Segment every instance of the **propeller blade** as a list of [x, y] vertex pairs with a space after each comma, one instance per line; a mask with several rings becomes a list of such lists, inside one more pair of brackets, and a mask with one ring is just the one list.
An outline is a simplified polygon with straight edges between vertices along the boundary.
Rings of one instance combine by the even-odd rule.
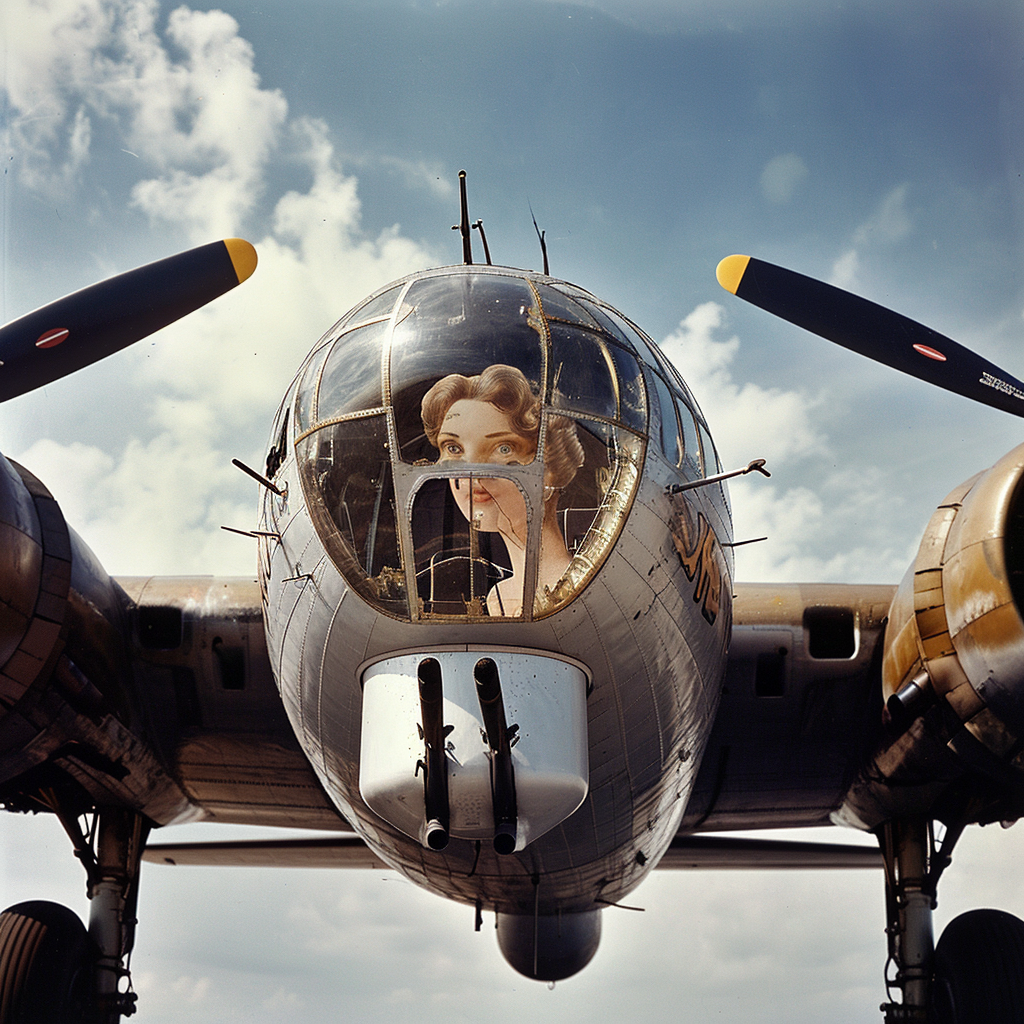
[[716, 273], [721, 286], [744, 300], [809, 331], [860, 354], [952, 392], [1018, 416], [1024, 416], [1024, 383], [965, 347], [919, 323], [879, 305], [835, 287], [756, 258], [734, 254], [720, 261]]
[[0, 402], [49, 383], [101, 359], [149, 335], [202, 306], [248, 278], [256, 268], [257, 256], [251, 244], [241, 239], [230, 239], [201, 246], [102, 281], [44, 306], [0, 328]]

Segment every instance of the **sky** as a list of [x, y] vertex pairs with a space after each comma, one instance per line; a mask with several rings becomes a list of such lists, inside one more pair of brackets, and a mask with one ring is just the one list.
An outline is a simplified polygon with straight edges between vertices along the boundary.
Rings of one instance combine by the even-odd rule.
[[[930, 513], [951, 489], [1022, 441], [1020, 421], [900, 376], [746, 306], [717, 287], [713, 269], [725, 254], [744, 252], [848, 288], [921, 321], [1024, 376], [1024, 11], [1015, 0], [877, 2], [609, 0], [568, 5], [554, 0], [240, 0], [209, 8], [135, 0], [6, 0], [0, 11], [0, 320], [6, 321], [96, 280], [220, 237], [248, 237], [261, 259], [254, 278], [210, 306], [119, 355], [0, 407], [0, 449], [34, 471], [111, 574], [254, 573], [252, 544], [219, 528], [255, 525], [256, 489], [229, 461], [261, 464], [275, 407], [311, 344], [360, 297], [411, 270], [459, 261], [457, 171], [467, 169], [471, 218], [482, 218], [495, 262], [540, 268], [531, 211], [546, 234], [552, 271], [613, 303], [661, 343], [697, 395], [728, 469], [765, 457], [772, 474], [731, 488], [737, 538], [769, 536], [736, 552], [738, 580], [897, 582], [911, 562]], [[656, 873], [632, 898], [645, 912], [607, 911], [601, 950], [589, 969], [551, 991], [518, 977], [503, 963], [492, 936], [473, 934], [471, 909], [446, 904], [387, 874], [145, 868], [134, 970], [142, 1024], [195, 1020], [464, 1020], [492, 1008], [542, 1021], [607, 1020], [874, 1021], [885, 991], [882, 881], [870, 873]], [[52, 821], [0, 821], [0, 882], [5, 906], [24, 898], [57, 898], [85, 913], [81, 872]], [[1014, 864], [1023, 848], [1019, 829], [970, 832], [940, 892], [939, 922], [970, 906], [994, 905], [1024, 913]]]

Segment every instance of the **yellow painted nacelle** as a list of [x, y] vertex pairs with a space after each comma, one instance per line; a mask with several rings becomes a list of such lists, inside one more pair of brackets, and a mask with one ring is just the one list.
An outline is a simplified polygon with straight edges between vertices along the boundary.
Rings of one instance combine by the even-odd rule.
[[[1024, 592], [1024, 444], [952, 491], [936, 510], [925, 531], [916, 558], [902, 580], [890, 609], [881, 679], [889, 731], [879, 752], [854, 784], [839, 817], [870, 828], [898, 813], [990, 820], [1015, 817], [1022, 811], [1008, 794], [1024, 784], [1024, 625], [1021, 611]], [[994, 782], [993, 792], [972, 796], [972, 806], [958, 806], [956, 781], [970, 770]]]

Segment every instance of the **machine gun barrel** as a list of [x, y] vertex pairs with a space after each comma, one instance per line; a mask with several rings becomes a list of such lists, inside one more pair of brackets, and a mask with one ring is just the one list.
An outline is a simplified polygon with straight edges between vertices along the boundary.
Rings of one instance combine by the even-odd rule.
[[423, 738], [425, 746], [424, 781], [425, 814], [427, 823], [425, 833], [426, 846], [434, 850], [443, 850], [449, 842], [450, 818], [447, 767], [445, 753], [445, 731], [443, 721], [443, 701], [440, 663], [435, 659], [426, 657], [418, 666], [418, 676]]
[[511, 750], [518, 727], [507, 725], [502, 693], [497, 667], [492, 659], [484, 658], [479, 660], [474, 668], [474, 676], [490, 754], [492, 802], [495, 822], [494, 849], [500, 854], [510, 854], [515, 850], [517, 834], [517, 809], [515, 781]]

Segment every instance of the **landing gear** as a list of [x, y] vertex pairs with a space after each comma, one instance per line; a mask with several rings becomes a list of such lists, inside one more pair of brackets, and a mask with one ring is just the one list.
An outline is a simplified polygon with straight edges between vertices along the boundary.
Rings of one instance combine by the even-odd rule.
[[122, 809], [112, 809], [101, 812], [96, 823], [95, 853], [89, 874], [88, 892], [90, 900], [89, 932], [99, 949], [95, 975], [94, 995], [100, 1024], [117, 1024], [121, 1016], [129, 1016], [135, 1012], [136, 995], [131, 989], [130, 975], [126, 965], [134, 945], [140, 862], [148, 830], [140, 816]]
[[[977, 910], [966, 913], [949, 922], [936, 947], [933, 941], [932, 919], [939, 877], [950, 861], [951, 850], [963, 829], [949, 829], [937, 844], [930, 821], [890, 821], [879, 834], [886, 871], [887, 934], [890, 948], [885, 982], [891, 999], [881, 1007], [887, 1024], [1018, 1024], [1024, 1020], [1024, 921], [999, 910]], [[894, 990], [900, 990], [902, 1002], [893, 1001]], [[891, 978], [889, 966], [896, 970]]]
[[990, 909], [979, 909], [962, 914], [947, 925], [935, 949], [931, 1024], [1016, 1024], [1024, 1018], [1024, 921], [1002, 911]]
[[132, 992], [127, 964], [134, 942], [140, 861], [148, 829], [141, 816], [122, 809], [103, 809], [93, 814], [88, 828], [83, 830], [78, 820], [55, 809], [87, 872], [90, 911], [88, 930], [73, 912], [57, 904], [39, 901], [18, 904], [0, 914], [0, 1024], [114, 1024], [135, 1012], [136, 995]]
[[81, 920], [70, 910], [53, 902], [31, 901], [18, 904], [0, 913], [0, 1024], [86, 1024], [96, 951]]
[[[886, 873], [886, 903], [889, 952], [886, 974], [886, 987], [891, 998], [895, 988], [902, 991], [902, 1001], [897, 1003], [891, 1000], [881, 1007], [885, 1015], [885, 1024], [928, 1023], [928, 1001], [934, 949], [932, 919], [938, 875], [948, 861], [949, 849], [943, 850], [945, 861], [936, 854], [931, 822], [923, 820], [889, 822], [882, 827], [880, 838]], [[895, 977], [889, 978], [889, 966], [895, 966]]]

